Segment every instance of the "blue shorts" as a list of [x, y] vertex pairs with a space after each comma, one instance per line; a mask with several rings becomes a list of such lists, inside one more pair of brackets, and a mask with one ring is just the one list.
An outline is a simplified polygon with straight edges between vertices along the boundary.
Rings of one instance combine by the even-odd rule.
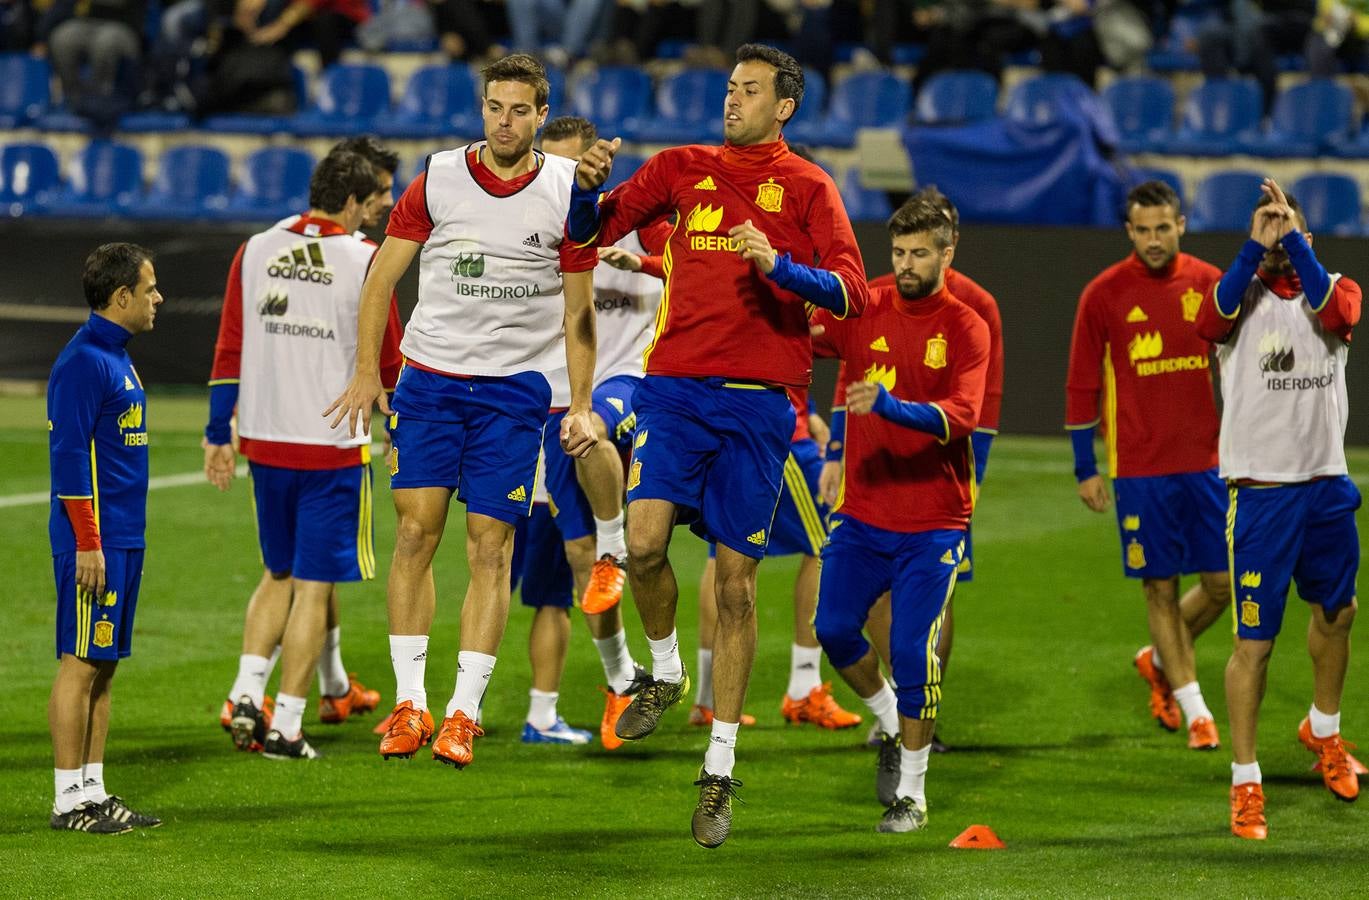
[[56, 655], [59, 660], [66, 653], [86, 660], [117, 660], [130, 656], [134, 616], [139, 593], [145, 550], [106, 548], [104, 552], [106, 572], [106, 592], [103, 599], [98, 599], [76, 586], [76, 552], [53, 554], [53, 566], [57, 597], [56, 630]]
[[1166, 579], [1187, 573], [1223, 571], [1227, 565], [1224, 525], [1227, 502], [1225, 486], [1214, 468], [1203, 472], [1158, 476], [1120, 478], [1114, 479], [1115, 505], [1121, 537], [1124, 572], [1129, 578]]
[[819, 480], [823, 465], [822, 453], [816, 442], [810, 438], [791, 443], [783, 472], [784, 488], [781, 493], [766, 552], [767, 557], [797, 554], [817, 557], [826, 538], [826, 508], [819, 499]]
[[592, 409], [604, 421], [610, 439], [621, 452], [630, 451], [636, 428], [636, 415], [632, 397], [643, 378], [629, 375], [620, 375], [607, 379], [593, 390]]
[[547, 419], [543, 441], [545, 484], [549, 500], [550, 514], [563, 540], [569, 541], [596, 534], [594, 519], [588, 500], [578, 482], [575, 460], [562, 449], [559, 438], [561, 424], [565, 414], [563, 410], [554, 413]]
[[957, 583], [972, 582], [974, 574], [972, 558], [972, 524], [966, 527], [964, 538], [964, 549], [960, 563], [958, 567]]
[[765, 555], [794, 427], [794, 412], [784, 391], [756, 384], [713, 378], [699, 379], [663, 376], [646, 376], [633, 395], [637, 413], [637, 431], [627, 485], [628, 502], [644, 499], [663, 499], [678, 506], [679, 522], [692, 524], [694, 531], [707, 540], [714, 540], [757, 560]]
[[892, 593], [890, 644], [892, 673], [897, 684], [898, 710], [906, 719], [935, 719], [941, 695], [941, 667], [935, 652], [947, 604], [956, 583], [965, 534], [963, 530], [949, 529], [904, 534], [877, 528], [852, 517], [839, 515], [832, 517], [828, 540], [823, 549], [819, 597], [814, 624], [817, 637], [832, 664], [839, 669], [854, 665], [870, 651], [863, 632], [870, 608], [886, 590]]
[[1354, 599], [1360, 547], [1354, 513], [1361, 506], [1361, 495], [1349, 477], [1341, 476], [1306, 483], [1273, 487], [1232, 486], [1229, 490], [1228, 532], [1231, 536], [1230, 564], [1235, 632], [1240, 639], [1273, 640], [1280, 631], [1290, 582], [1295, 581], [1302, 600], [1318, 605], [1328, 612], [1347, 606]]
[[552, 396], [546, 377], [534, 371], [509, 376], [456, 378], [405, 366], [392, 401], [391, 435], [395, 446], [390, 459], [392, 489], [442, 487], [454, 492], [470, 512], [511, 523], [529, 515], [543, 430]]
[[299, 579], [331, 583], [369, 580], [375, 577], [376, 566], [372, 518], [372, 473], [369, 464], [330, 470], [298, 470], [253, 463], [249, 464], [261, 557], [265, 567], [277, 575], [291, 575]]
[[535, 608], [547, 606], [569, 609], [574, 605], [574, 588], [573, 575], [565, 554], [563, 539], [546, 504], [536, 503], [530, 517], [518, 521], [515, 525], [514, 546], [511, 570], [511, 590], [518, 590], [521, 582], [520, 598], [522, 605]]

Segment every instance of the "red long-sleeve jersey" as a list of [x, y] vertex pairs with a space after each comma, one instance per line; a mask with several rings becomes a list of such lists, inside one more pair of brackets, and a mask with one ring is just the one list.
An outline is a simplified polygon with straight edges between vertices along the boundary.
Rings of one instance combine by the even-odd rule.
[[813, 340], [816, 354], [839, 357], [852, 373], [862, 373], [864, 380], [882, 384], [896, 400], [930, 403], [941, 411], [946, 432], [936, 436], [896, 424], [873, 413], [847, 416], [845, 484], [835, 511], [849, 514], [865, 523], [891, 531], [915, 532], [967, 526], [974, 505], [974, 468], [969, 437], [980, 420], [990, 355], [989, 327], [977, 313], [944, 290], [912, 302], [899, 296], [896, 288], [874, 289], [864, 316], [843, 321], [822, 310], [813, 318], [826, 332]]
[[677, 221], [663, 253], [665, 287], [654, 337], [644, 357], [647, 374], [693, 377], [719, 376], [804, 388], [810, 384], [812, 352], [804, 298], [777, 286], [750, 261], [741, 259], [728, 230], [749, 221], [765, 234], [774, 249], [801, 264], [820, 267], [838, 277], [848, 302], [844, 315], [859, 316], [867, 301], [863, 261], [839, 194], [831, 179], [817, 166], [791, 153], [783, 141], [747, 147], [689, 146], [665, 150], [652, 157], [632, 178], [600, 199], [600, 229], [592, 242], [607, 247], [630, 231], [674, 211]]
[[1104, 424], [1109, 470], [1113, 477], [1135, 477], [1203, 471], [1217, 465], [1218, 418], [1210, 369], [1210, 344], [1199, 335], [1195, 324], [1203, 298], [1212, 291], [1221, 274], [1215, 266], [1181, 252], [1165, 270], [1153, 271], [1134, 254], [1103, 271], [1083, 291], [1076, 314], [1067, 379], [1066, 429], [1083, 428]]

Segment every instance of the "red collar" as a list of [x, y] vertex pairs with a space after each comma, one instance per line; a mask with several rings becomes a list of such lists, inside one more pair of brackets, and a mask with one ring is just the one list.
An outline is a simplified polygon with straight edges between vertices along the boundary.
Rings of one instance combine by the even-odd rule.
[[1296, 274], [1290, 275], [1283, 275], [1268, 273], [1262, 270], [1257, 270], [1257, 276], [1265, 286], [1274, 293], [1285, 300], [1295, 298], [1303, 292], [1300, 281]]
[[347, 230], [337, 222], [327, 219], [312, 217], [306, 213], [299, 216], [297, 220], [286, 229], [292, 232], [312, 236], [325, 237], [348, 234]]
[[1165, 266], [1160, 269], [1152, 269], [1134, 250], [1127, 260], [1131, 269], [1135, 273], [1160, 280], [1165, 280], [1173, 277], [1179, 272], [1181, 255], [1176, 253], [1175, 257]]
[[790, 151], [784, 139], [780, 139], [773, 142], [744, 146], [735, 145], [729, 142], [724, 142], [721, 153], [721, 161], [725, 164], [739, 168], [750, 169], [771, 167], [789, 155]]
[[928, 315], [936, 311], [951, 299], [951, 295], [944, 285], [941, 289], [925, 297], [912, 300], [904, 298], [898, 290], [895, 282], [893, 294], [895, 308], [901, 313], [909, 316], [920, 317]]

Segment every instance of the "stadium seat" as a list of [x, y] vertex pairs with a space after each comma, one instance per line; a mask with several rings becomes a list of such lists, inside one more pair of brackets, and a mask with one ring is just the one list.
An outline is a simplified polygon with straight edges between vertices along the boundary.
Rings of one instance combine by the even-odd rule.
[[64, 217], [101, 218], [119, 215], [139, 201], [143, 192], [142, 154], [134, 146], [101, 140], [90, 142], [75, 159], [71, 169], [69, 183], [46, 209], [50, 215]]
[[[292, 127], [292, 116], [251, 113], [231, 113], [207, 116], [200, 122], [198, 127], [203, 130], [220, 133], [272, 135], [290, 132]], [[296, 95], [296, 108], [301, 111], [308, 107], [309, 100], [308, 75], [297, 65], [293, 67]]]
[[1003, 112], [1007, 117], [1023, 124], [1041, 126], [1050, 124], [1056, 120], [1062, 106], [1080, 106], [1086, 99], [1093, 99], [1093, 92], [1085, 83], [1073, 75], [1057, 73], [1049, 73], [1032, 77], [1019, 82], [1010, 92]]
[[1138, 167], [1131, 170], [1127, 182], [1128, 189], [1149, 181], [1160, 181], [1170, 186], [1180, 198], [1181, 206], [1185, 200], [1185, 192], [1182, 179], [1177, 172], [1169, 169], [1160, 168]]
[[339, 63], [324, 71], [318, 81], [315, 101], [309, 109], [295, 116], [288, 127], [300, 136], [351, 136], [373, 131], [376, 117], [390, 107], [390, 82], [386, 70], [380, 66]]
[[608, 191], [622, 183], [632, 176], [645, 163], [645, 158], [635, 154], [619, 153], [614, 157], [611, 173], [602, 190]]
[[961, 124], [990, 118], [995, 114], [998, 86], [993, 76], [981, 71], [951, 71], [938, 72], [926, 82], [916, 98], [915, 113], [918, 122], [928, 124]]
[[[555, 66], [547, 65], [546, 72], [549, 84], [548, 104], [550, 108], [549, 116], [554, 117], [562, 114], [568, 108], [567, 87], [567, 78], [564, 70]], [[479, 97], [479, 90], [476, 95]]]
[[0, 206], [11, 218], [42, 212], [45, 206], [54, 199], [60, 184], [59, 166], [56, 154], [48, 145], [33, 143], [18, 143], [5, 146], [0, 153]]
[[437, 139], [455, 134], [476, 136], [481, 133], [481, 121], [478, 103], [478, 89], [470, 70], [464, 64], [424, 66], [415, 71], [407, 83], [402, 97], [394, 110], [385, 110], [377, 117], [376, 130], [383, 137], [405, 139]]
[[237, 193], [233, 197], [225, 211], [227, 218], [277, 219], [296, 213], [301, 213], [309, 209], [309, 186], [316, 159], [306, 150], [288, 147], [266, 147], [249, 154], [244, 161], [244, 174]]
[[1184, 104], [1181, 125], [1175, 136], [1166, 143], [1167, 153], [1204, 156], [1225, 155], [1239, 151], [1243, 139], [1252, 138], [1262, 116], [1262, 94], [1257, 83], [1249, 79], [1219, 79], [1206, 81], [1190, 93]]
[[1361, 196], [1358, 182], [1348, 175], [1339, 173], [1313, 173], [1298, 179], [1291, 187], [1291, 194], [1299, 203], [1312, 233], [1342, 236], [1357, 236], [1363, 234]]
[[656, 116], [642, 122], [637, 131], [637, 139], [648, 142], [678, 144], [721, 142], [723, 134], [723, 114], [728, 89], [729, 73], [712, 69], [685, 69], [662, 80], [656, 93]]
[[867, 221], [885, 222], [892, 214], [893, 210], [885, 191], [866, 187], [861, 184], [859, 169], [854, 166], [849, 169], [840, 184], [840, 190], [848, 216], [852, 222]]
[[1119, 149], [1126, 153], [1161, 152], [1167, 140], [1172, 137], [1175, 102], [1174, 91], [1166, 78], [1142, 77], [1120, 78], [1108, 86], [1102, 94], [1103, 101], [1111, 113], [1121, 138]]
[[850, 75], [837, 84], [832, 91], [829, 113], [819, 134], [813, 136], [810, 143], [838, 147], [850, 147], [854, 145], [857, 131], [862, 128], [888, 128], [901, 126], [908, 117], [911, 101], [908, 81], [884, 71], [861, 71]]
[[161, 155], [156, 179], [148, 196], [128, 211], [135, 217], [145, 219], [194, 219], [206, 216], [220, 216], [228, 206], [230, 186], [228, 155], [214, 147], [187, 145], [168, 149]]
[[1188, 220], [1189, 228], [1194, 231], [1226, 231], [1247, 232], [1254, 207], [1261, 194], [1262, 175], [1252, 171], [1234, 170], [1214, 173], [1200, 182]]
[[1268, 131], [1251, 137], [1242, 143], [1244, 152], [1267, 157], [1314, 157], [1325, 147], [1349, 140], [1352, 118], [1353, 97], [1349, 88], [1330, 79], [1314, 79], [1291, 87], [1281, 93], [1275, 102]]
[[804, 68], [805, 91], [803, 100], [798, 109], [784, 129], [784, 136], [790, 143], [810, 143], [814, 128], [819, 135], [826, 115], [828, 92], [827, 82], [821, 72], [810, 68]]
[[650, 116], [651, 82], [646, 73], [635, 67], [604, 66], [575, 80], [569, 89], [570, 108], [568, 113], [586, 118], [595, 123], [601, 136], [607, 138], [622, 137], [626, 140], [633, 139], [640, 124]]
[[12, 129], [28, 125], [46, 112], [50, 102], [51, 71], [47, 61], [24, 54], [0, 54], [0, 129]]

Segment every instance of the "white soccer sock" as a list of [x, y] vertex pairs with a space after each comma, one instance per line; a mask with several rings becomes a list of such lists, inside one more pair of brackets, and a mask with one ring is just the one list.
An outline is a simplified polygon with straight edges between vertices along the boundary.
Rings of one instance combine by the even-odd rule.
[[899, 785], [896, 793], [898, 798], [911, 797], [919, 808], [926, 809], [925, 781], [930, 751], [930, 744], [918, 750], [910, 750], [900, 745], [901, 768]]
[[610, 519], [600, 519], [595, 516], [596, 530], [596, 555], [612, 554], [617, 560], [624, 560], [627, 555], [624, 526], [624, 514], [620, 511], [616, 516]]
[[1310, 727], [1313, 737], [1320, 738], [1327, 738], [1339, 733], [1341, 713], [1329, 714], [1321, 712], [1314, 704], [1310, 707], [1309, 714]]
[[897, 737], [900, 733], [897, 706], [897, 698], [892, 687], [886, 681], [880, 691], [870, 697], [862, 699], [872, 713], [876, 718], [883, 733]]
[[458, 710], [464, 712], [473, 722], [477, 720], [481, 703], [496, 661], [496, 656], [470, 651], [461, 651], [458, 655], [458, 669], [453, 694], [447, 705], [445, 715], [450, 718]]
[[1200, 718], [1212, 719], [1213, 715], [1205, 703], [1198, 682], [1195, 681], [1173, 690], [1173, 695], [1180, 705], [1184, 713], [1187, 724], [1191, 725], [1194, 720]]
[[557, 718], [557, 704], [560, 694], [556, 692], [544, 692], [534, 688], [529, 691], [530, 703], [527, 722], [539, 730], [546, 730], [555, 725]]
[[678, 650], [677, 633], [673, 628], [669, 635], [659, 641], [647, 637], [653, 661], [653, 676], [656, 680], [673, 683], [681, 682], [683, 675], [683, 665]]
[[238, 674], [229, 694], [229, 699], [235, 703], [244, 695], [249, 697], [258, 709], [262, 708], [267, 680], [270, 674], [271, 662], [267, 657], [243, 653], [240, 657]]
[[108, 795], [105, 788], [103, 778], [103, 762], [99, 763], [88, 763], [84, 765], [82, 771], [83, 785], [83, 792], [88, 800], [95, 803], [101, 803], [105, 801]]
[[1238, 764], [1233, 761], [1231, 766], [1233, 786], [1250, 783], [1262, 784], [1262, 775], [1258, 762], [1253, 762], [1249, 764]]
[[69, 812], [87, 800], [83, 787], [82, 770], [79, 768], [70, 770], [54, 769], [54, 779], [55, 795], [54, 808], [57, 813], [62, 814]]
[[271, 729], [279, 732], [287, 740], [292, 741], [299, 737], [302, 731], [302, 719], [308, 698], [279, 693], [276, 697], [275, 713], [271, 725]]
[[350, 691], [350, 679], [343, 663], [340, 646], [340, 626], [335, 626], [327, 632], [324, 645], [317, 666], [317, 672], [321, 694], [325, 696], [338, 697], [345, 695]]
[[695, 676], [697, 682], [696, 705], [711, 709], [713, 704], [712, 675], [712, 664], [713, 654], [711, 649], [699, 648], [697, 655], [697, 668]]
[[1152, 662], [1155, 669], [1163, 671], [1163, 666], [1160, 654], [1158, 648], [1152, 645], [1151, 650]]
[[713, 722], [711, 735], [704, 762], [704, 771], [709, 774], [721, 776], [731, 776], [734, 767], [736, 739], [739, 723], [725, 723], [715, 718]]
[[426, 635], [393, 635], [389, 636], [391, 659], [396, 681], [396, 704], [410, 700], [416, 710], [428, 709], [425, 682], [427, 650], [429, 639]]
[[626, 691], [635, 673], [635, 663], [628, 648], [625, 630], [621, 629], [616, 634], [602, 639], [594, 639], [595, 646], [599, 654], [608, 684], [609, 690], [621, 695]]
[[789, 699], [797, 701], [805, 699], [811, 691], [821, 685], [820, 669], [821, 647], [807, 648], [796, 643], [791, 646], [791, 668], [787, 693]]

